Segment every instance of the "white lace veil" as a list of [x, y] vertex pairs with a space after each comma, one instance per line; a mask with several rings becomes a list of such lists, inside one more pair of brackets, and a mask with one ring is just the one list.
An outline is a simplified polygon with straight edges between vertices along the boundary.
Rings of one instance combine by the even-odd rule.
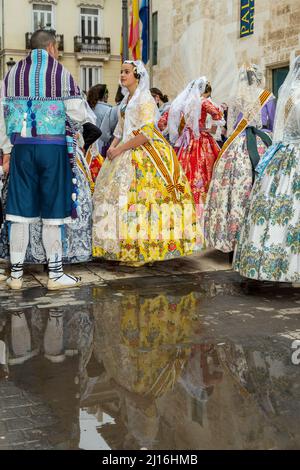
[[251, 110], [255, 111], [254, 109], [257, 105], [256, 119], [252, 124], [259, 128], [262, 127], [261, 115], [260, 111], [261, 107], [258, 99], [265, 85], [265, 80], [264, 75], [260, 68], [255, 64], [243, 64], [236, 79], [233, 83], [231, 95], [228, 101], [228, 135], [231, 135], [241, 114], [244, 115]]
[[[148, 73], [142, 61], [131, 61], [129, 60], [124, 62], [124, 63], [133, 65], [136, 69], [136, 72], [139, 76], [139, 83], [137, 88], [133, 96], [129, 102], [127, 106], [126, 110], [123, 134], [124, 134], [125, 138], [131, 134], [133, 130], [137, 130], [141, 126], [141, 123], [137, 123], [135, 117], [137, 109], [149, 103], [153, 104], [153, 115], [155, 124], [157, 123], [160, 117], [159, 111], [156, 104], [154, 99], [151, 94], [150, 89], [150, 82]], [[124, 96], [120, 108], [128, 102], [129, 92], [127, 88], [122, 86], [122, 92]], [[142, 124], [147, 124], [146, 122]]]
[[184, 105], [183, 112], [186, 126], [193, 130], [193, 133], [196, 139], [198, 139], [200, 135], [199, 122], [201, 116], [202, 104], [202, 96], [205, 91], [208, 82], [207, 78], [204, 76], [197, 79], [192, 86], [189, 94]]
[[[150, 89], [150, 81], [148, 73], [142, 61], [138, 60], [139, 61], [133, 61], [127, 60], [123, 62], [125, 63], [123, 64], [129, 64], [133, 65], [136, 69], [136, 73], [140, 76], [138, 86], [131, 100], [131, 104], [138, 101], [138, 96], [142, 93], [140, 92], [146, 91]], [[127, 88], [122, 86], [122, 92], [124, 96], [124, 100], [125, 102], [129, 95], [129, 92]]]
[[276, 111], [274, 130], [273, 140], [274, 144], [283, 141], [284, 133], [287, 133], [292, 136], [294, 131], [296, 136], [297, 130], [299, 134], [298, 122], [296, 122], [296, 105], [300, 106], [300, 56], [298, 56], [291, 66], [290, 71], [279, 91], [279, 96]]
[[173, 145], [175, 144], [179, 136], [179, 128], [181, 120], [182, 114], [183, 116], [185, 104], [191, 90], [194, 85], [196, 80], [192, 80], [185, 88], [173, 101], [170, 107], [168, 121], [168, 128], [169, 136], [170, 140]]

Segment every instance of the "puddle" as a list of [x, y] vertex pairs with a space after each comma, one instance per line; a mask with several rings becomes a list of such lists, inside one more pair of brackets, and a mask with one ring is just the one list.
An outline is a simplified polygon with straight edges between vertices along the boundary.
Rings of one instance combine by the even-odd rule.
[[[7, 359], [6, 378], [1, 365], [0, 396], [0, 449], [84, 449], [88, 450], [127, 449], [297, 449], [300, 445], [300, 366], [293, 366], [291, 345], [295, 334], [299, 335], [299, 293], [292, 297], [290, 286], [282, 287], [282, 297], [275, 296], [276, 286], [237, 282], [233, 275], [215, 273], [197, 278], [185, 276], [181, 279], [153, 278], [113, 282], [106, 287], [89, 287], [75, 292], [63, 302], [63, 295], [57, 295], [57, 305], [39, 308], [41, 292], [36, 292], [38, 303], [29, 308], [12, 311], [0, 309], [0, 354]], [[265, 306], [269, 300], [273, 308]], [[288, 319], [288, 326], [281, 316]]]

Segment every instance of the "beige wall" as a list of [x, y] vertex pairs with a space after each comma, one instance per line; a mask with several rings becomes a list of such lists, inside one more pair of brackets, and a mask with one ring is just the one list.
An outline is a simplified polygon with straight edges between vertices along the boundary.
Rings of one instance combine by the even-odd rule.
[[240, 0], [153, 0], [153, 11], [158, 11], [159, 33], [159, 63], [153, 69], [154, 84], [173, 97], [184, 87], [187, 82], [199, 75], [207, 75], [213, 84], [215, 98], [219, 100], [226, 100], [234, 77], [240, 65], [245, 61], [251, 61], [261, 64], [267, 75], [268, 86], [271, 87], [271, 68], [280, 65], [287, 65], [292, 57], [300, 53], [300, 0], [255, 0], [255, 34], [245, 38], [239, 38], [240, 16]]
[[[102, 80], [107, 83], [112, 101], [118, 85], [120, 65], [120, 40], [122, 20], [122, 0], [56, 0], [52, 1], [36, 0], [36, 3], [43, 3], [54, 4], [55, 26], [57, 34], [64, 34], [64, 51], [60, 60], [74, 76], [77, 81], [80, 82], [80, 65], [102, 66]], [[32, 31], [32, 2], [29, 0], [0, 0], [1, 33], [2, 45], [4, 39], [4, 51], [2, 51], [2, 66], [0, 72], [2, 77], [4, 69], [7, 71], [6, 63], [11, 56], [16, 62], [26, 55], [25, 46], [25, 34]], [[103, 6], [103, 15], [101, 23], [103, 28], [101, 36], [110, 38], [111, 42], [111, 57], [99, 59], [101, 57], [84, 55], [81, 62], [78, 60], [74, 52], [74, 36], [80, 35], [80, 5], [88, 7]], [[3, 1], [5, 6], [4, 13], [4, 35], [2, 31], [2, 5]]]

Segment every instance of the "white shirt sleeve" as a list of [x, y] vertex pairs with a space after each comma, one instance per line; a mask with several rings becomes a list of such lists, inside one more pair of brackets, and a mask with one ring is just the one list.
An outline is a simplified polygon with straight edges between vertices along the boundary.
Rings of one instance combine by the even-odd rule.
[[77, 98], [73, 99], [70, 99], [65, 101], [65, 105], [66, 113], [71, 119], [72, 120], [78, 123], [83, 124], [87, 122], [93, 122], [92, 118], [90, 114], [89, 107], [86, 101], [81, 98]]
[[4, 117], [4, 109], [3, 102], [1, 99], [0, 110], [0, 147], [2, 150], [4, 154], [10, 154], [13, 146], [12, 145], [9, 138], [6, 133], [6, 125]]

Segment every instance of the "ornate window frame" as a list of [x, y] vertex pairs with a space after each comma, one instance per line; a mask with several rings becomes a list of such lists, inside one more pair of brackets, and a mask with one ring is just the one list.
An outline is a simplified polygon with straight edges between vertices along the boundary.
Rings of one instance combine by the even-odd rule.
[[94, 1], [92, 0], [77, 0], [77, 6], [80, 7], [87, 7], [104, 9], [104, 6], [105, 0]]
[[34, 4], [32, 3], [48, 4], [57, 5], [58, 1], [59, 0], [27, 0], [30, 2], [28, 3]]

